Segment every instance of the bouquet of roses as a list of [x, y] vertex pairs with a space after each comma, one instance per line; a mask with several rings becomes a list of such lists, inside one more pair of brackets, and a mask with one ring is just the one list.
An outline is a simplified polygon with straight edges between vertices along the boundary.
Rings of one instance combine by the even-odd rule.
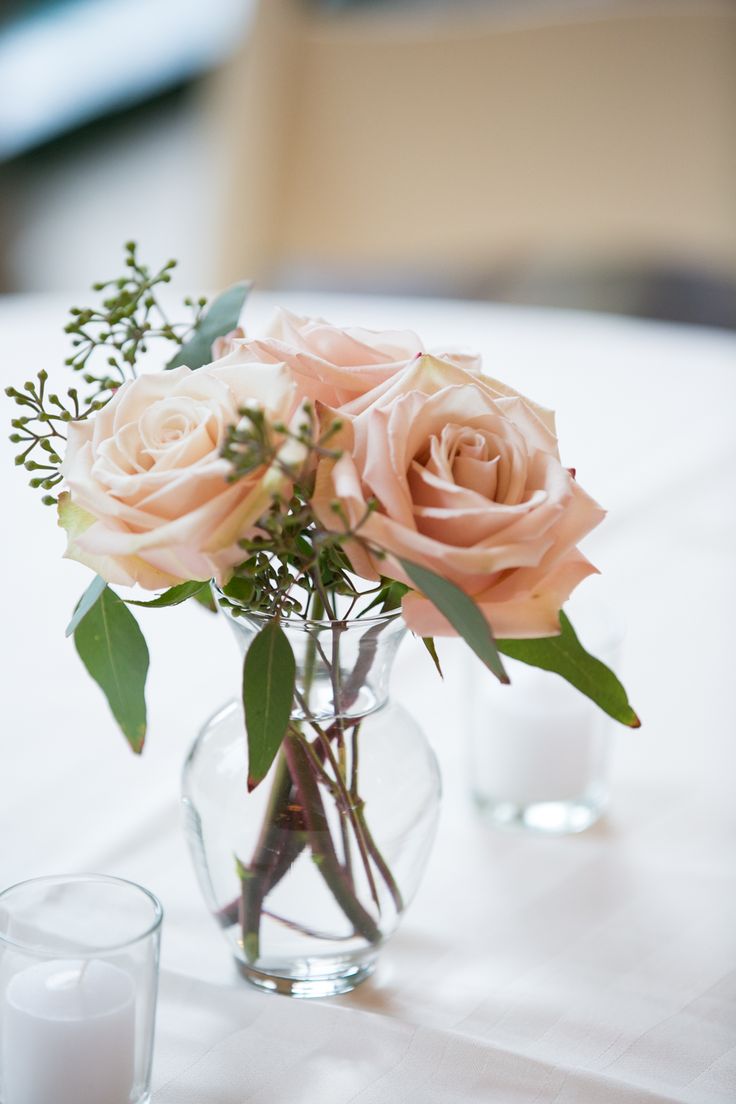
[[[20, 407], [12, 438], [22, 448], [16, 460], [30, 470], [67, 534], [67, 554], [96, 573], [68, 625], [78, 651], [134, 750], [141, 752], [146, 730], [147, 648], [131, 606], [168, 607], [190, 599], [251, 622], [254, 631], [244, 659], [243, 696], [248, 750], [248, 788], [259, 786], [278, 757], [285, 765], [268, 814], [273, 822], [290, 815], [301, 830], [300, 843], [319, 850], [322, 874], [356, 928], [371, 938], [372, 919], [349, 892], [348, 861], [329, 840], [310, 832], [323, 785], [341, 801], [363, 861], [398, 892], [377, 851], [347, 772], [343, 742], [351, 689], [339, 662], [339, 630], [350, 620], [396, 610], [436, 659], [434, 636], [458, 634], [496, 677], [505, 682], [504, 654], [558, 673], [624, 725], [639, 723], [616, 676], [583, 649], [561, 607], [577, 584], [596, 570], [576, 547], [604, 514], [560, 460], [552, 413], [482, 372], [478, 358], [444, 349], [427, 350], [413, 333], [342, 329], [280, 311], [265, 334], [256, 337], [239, 327], [247, 285], [236, 285], [211, 303], [184, 301], [194, 314], [188, 323], [171, 323], [158, 298], [174, 262], [153, 273], [130, 244], [125, 277], [101, 285], [101, 305], [73, 310], [68, 327], [74, 350], [67, 363], [88, 391], [71, 387], [63, 398], [50, 390], [46, 371], [9, 394]], [[333, 723], [319, 727], [283, 624], [294, 619], [333, 626], [335, 648], [327, 655], [316, 633], [313, 651], [331, 675]], [[259, 869], [257, 858], [240, 866], [251, 897], [241, 914], [249, 957], [257, 957], [259, 911], [279, 872]], [[140, 361], [154, 343], [176, 346], [164, 370], [139, 374]], [[147, 599], [112, 589], [138, 587], [158, 594]]]

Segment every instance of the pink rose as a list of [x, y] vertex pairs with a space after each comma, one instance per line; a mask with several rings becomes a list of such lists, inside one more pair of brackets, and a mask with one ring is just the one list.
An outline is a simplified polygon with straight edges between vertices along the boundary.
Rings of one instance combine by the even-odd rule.
[[[335, 408], [349, 402], [391, 379], [409, 363], [425, 351], [421, 340], [411, 331], [373, 331], [354, 327], [340, 330], [321, 319], [301, 318], [281, 308], [276, 314], [265, 337], [260, 339], [231, 340], [229, 347], [237, 349], [243, 362], [254, 361], [288, 364], [302, 396]], [[471, 354], [448, 351], [441, 354], [470, 370], [479, 369], [479, 359]]]
[[239, 326], [224, 335], [216, 338], [212, 344], [211, 353], [213, 361], [221, 359], [234, 351], [236, 347], [236, 342], [245, 338], [245, 331]]
[[[274, 421], [286, 422], [295, 416], [298, 399], [293, 381], [284, 365], [233, 365], [231, 356], [196, 371], [184, 367], [140, 377], [124, 384], [95, 418], [70, 424], [63, 472], [68, 492], [59, 499], [60, 524], [68, 531], [67, 556], [91, 566], [109, 582], [157, 589], [187, 580], [215, 578], [221, 584], [244, 555], [237, 542], [248, 535], [287, 480], [275, 466], [261, 468], [230, 484], [227, 479], [231, 466], [220, 454], [227, 427], [239, 422], [239, 409], [249, 405], [263, 408]], [[281, 458], [297, 464], [294, 441], [284, 443]]]
[[[559, 609], [577, 584], [596, 570], [577, 549], [577, 542], [599, 523], [604, 513], [560, 463], [552, 414], [496, 381], [476, 376], [430, 356], [424, 356], [376, 392], [342, 409], [341, 417], [347, 416], [342, 457], [320, 461], [314, 507], [323, 524], [333, 529], [343, 526], [331, 506], [337, 499], [351, 527], [360, 525], [372, 497], [379, 504], [359, 529], [361, 536], [389, 555], [383, 559], [354, 542], [347, 549], [356, 572], [370, 578], [382, 574], [409, 583], [395, 556], [427, 567], [456, 584], [475, 599], [498, 638], [542, 637], [559, 633]], [[409, 628], [422, 635], [449, 635], [454, 630], [428, 599], [415, 592], [404, 597], [403, 610]]]

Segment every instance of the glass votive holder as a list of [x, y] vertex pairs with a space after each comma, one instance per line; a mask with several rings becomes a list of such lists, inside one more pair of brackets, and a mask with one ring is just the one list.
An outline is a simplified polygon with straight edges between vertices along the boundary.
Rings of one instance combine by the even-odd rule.
[[48, 876], [19, 883], [0, 893], [0, 1101], [4, 1104], [148, 1104], [150, 1093], [162, 909], [157, 897], [133, 882], [103, 875]]
[[[560, 676], [504, 657], [512, 685], [502, 686], [482, 672], [474, 670], [470, 690], [469, 760], [473, 799], [485, 817], [498, 826], [551, 834], [575, 833], [585, 830], [598, 820], [607, 805], [609, 794], [609, 766], [616, 723]], [[619, 662], [624, 627], [609, 607], [589, 595], [580, 595], [565, 607], [580, 640], [588, 651], [616, 671]]]

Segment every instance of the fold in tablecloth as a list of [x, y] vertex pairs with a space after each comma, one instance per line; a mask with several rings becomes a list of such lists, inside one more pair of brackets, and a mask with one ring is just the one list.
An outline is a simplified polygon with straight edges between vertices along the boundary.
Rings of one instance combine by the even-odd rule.
[[[182, 1015], [181, 1050], [191, 1055], [198, 1046], [203, 1052], [184, 1073], [167, 1082], [153, 1097], [153, 1104], [406, 1104], [679, 1104], [683, 1097], [655, 1094], [604, 1075], [559, 1066], [450, 1031], [406, 1024], [383, 1016], [347, 1008], [292, 1001], [231, 990], [167, 976], [162, 985], [165, 1005], [177, 1004]], [[221, 1019], [244, 1024], [219, 1042], [207, 1045], [207, 1035], [222, 1036], [223, 1023], [213, 1023], [213, 1010], [219, 1008]], [[177, 1017], [177, 1010], [166, 1007], [169, 1024]]]

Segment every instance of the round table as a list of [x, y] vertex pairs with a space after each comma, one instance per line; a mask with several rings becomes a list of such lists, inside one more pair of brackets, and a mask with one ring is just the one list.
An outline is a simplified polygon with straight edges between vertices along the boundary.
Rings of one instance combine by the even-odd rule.
[[[223, 626], [198, 608], [139, 612], [151, 649], [148, 742], [142, 758], [133, 757], [63, 631], [89, 572], [61, 558], [64, 538], [3, 445], [2, 754], [0, 772], [0, 883], [51, 872], [95, 870], [131, 877], [159, 894], [166, 911], [154, 1081], [154, 1104], [388, 1104], [681, 1102], [711, 1104], [736, 1099], [736, 899], [733, 856], [736, 725], [731, 671], [736, 523], [736, 336], [727, 333], [599, 316], [459, 302], [292, 294], [277, 297], [289, 309], [371, 327], [413, 328], [429, 345], [451, 343], [481, 350], [487, 371], [557, 410], [563, 460], [611, 515], [583, 546], [613, 587], [628, 624], [623, 675], [644, 727], [616, 735], [612, 802], [606, 819], [583, 835], [554, 838], [499, 832], [477, 818], [467, 793], [463, 705], [464, 658], [456, 646], [446, 644], [447, 684], [435, 680], [422, 648], [408, 642], [399, 658], [396, 694], [427, 729], [442, 761], [446, 799], [438, 840], [421, 891], [372, 979], [349, 996], [323, 1002], [297, 1002], [254, 992], [243, 984], [200, 898], [183, 840], [178, 802], [179, 766], [199, 724], [235, 693], [239, 682], [237, 651]], [[44, 367], [63, 386], [65, 296], [0, 300], [0, 369], [4, 386]], [[248, 320], [256, 331], [275, 304], [273, 295], [252, 295]]]

